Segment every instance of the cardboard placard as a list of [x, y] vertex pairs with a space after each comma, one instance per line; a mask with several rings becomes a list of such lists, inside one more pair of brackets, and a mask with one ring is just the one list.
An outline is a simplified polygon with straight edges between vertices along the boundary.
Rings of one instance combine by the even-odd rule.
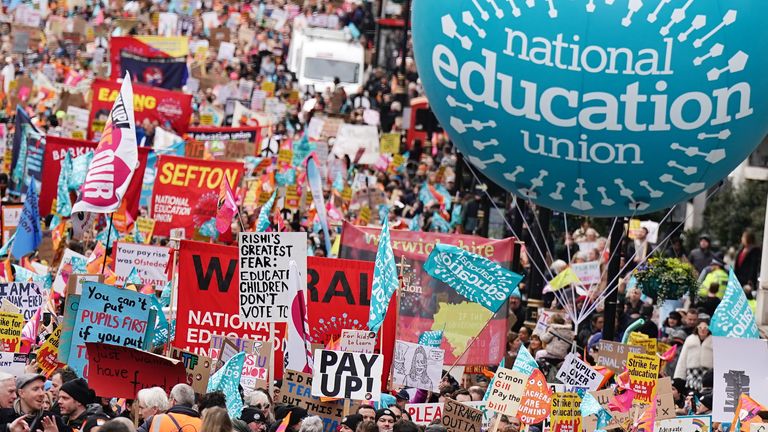
[[179, 361], [147, 352], [130, 348], [100, 343], [87, 342], [88, 360], [88, 386], [95, 391], [98, 396], [106, 396], [122, 398], [134, 398], [139, 390], [152, 387], [160, 387], [169, 392], [176, 384], [187, 383], [187, 375], [184, 365]]
[[210, 377], [211, 369], [213, 362], [211, 358], [196, 354], [173, 347], [171, 350], [171, 357], [181, 361], [186, 370], [187, 379], [186, 383], [194, 388], [196, 393], [203, 394], [207, 392], [208, 381]]
[[381, 395], [381, 377], [383, 369], [383, 357], [378, 354], [355, 353], [327, 350], [316, 350], [314, 356], [314, 364], [313, 371], [317, 379], [313, 380], [312, 395], [317, 397], [342, 398], [355, 400], [378, 401]]
[[474, 408], [455, 401], [449, 398], [445, 400], [441, 418], [441, 424], [446, 428], [448, 432], [480, 432], [482, 427], [483, 412]]
[[170, 280], [166, 271], [170, 257], [170, 248], [167, 247], [121, 242], [116, 243], [115, 264], [115, 273], [117, 276], [117, 285], [123, 284], [135, 267], [144, 285], [163, 286]]
[[[661, 420], [657, 419], [654, 426], [653, 432], [708, 432], [712, 430], [712, 420], [711, 416], [682, 416], [675, 418]], [[767, 427], [763, 432], [768, 431]]]
[[272, 232], [268, 233], [240, 232], [239, 237], [239, 265], [240, 273], [239, 298], [240, 318], [248, 322], [286, 322], [288, 318], [289, 306], [292, 300], [291, 291], [292, 287], [288, 287], [290, 262], [295, 260], [300, 274], [299, 281], [303, 280], [307, 270], [306, 256], [307, 240], [306, 233]]
[[596, 364], [607, 367], [616, 373], [622, 373], [626, 364], [627, 357], [630, 352], [641, 353], [645, 350], [641, 347], [624, 344], [617, 342], [605, 340], [601, 340], [598, 345], [598, 353], [596, 359]]

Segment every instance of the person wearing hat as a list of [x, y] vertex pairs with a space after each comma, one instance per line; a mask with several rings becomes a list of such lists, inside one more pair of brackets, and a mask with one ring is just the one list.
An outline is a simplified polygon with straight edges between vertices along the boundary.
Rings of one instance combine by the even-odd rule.
[[246, 407], [242, 410], [240, 418], [248, 427], [251, 432], [265, 432], [269, 426], [268, 424], [267, 417], [259, 410], [253, 407]]
[[[82, 428], [89, 416], [88, 409], [94, 409], [89, 406], [95, 405], [100, 408], [99, 404], [94, 404], [95, 400], [95, 392], [89, 388], [87, 383], [82, 377], [74, 380], [64, 383], [59, 390], [59, 397], [58, 401], [62, 415], [66, 424], [72, 428], [78, 430]], [[94, 410], [93, 414], [97, 414]]]
[[376, 410], [376, 424], [379, 429], [379, 432], [391, 432], [396, 421], [397, 417], [395, 413], [391, 410], [387, 408]]
[[66, 425], [59, 416], [43, 409], [43, 404], [45, 400], [45, 388], [46, 377], [40, 374], [28, 373], [16, 377], [16, 385], [18, 397], [11, 408], [0, 409], [0, 431], [9, 432], [22, 432], [42, 430], [46, 432], [70, 432], [71, 428]]
[[706, 234], [699, 235], [699, 247], [691, 251], [688, 257], [688, 261], [693, 265], [696, 270], [700, 273], [709, 265], [714, 257], [714, 253], [711, 248], [711, 238]]
[[352, 414], [354, 415], [349, 415], [343, 418], [339, 427], [339, 432], [355, 432], [357, 428], [357, 425], [363, 421], [363, 416], [359, 414]]

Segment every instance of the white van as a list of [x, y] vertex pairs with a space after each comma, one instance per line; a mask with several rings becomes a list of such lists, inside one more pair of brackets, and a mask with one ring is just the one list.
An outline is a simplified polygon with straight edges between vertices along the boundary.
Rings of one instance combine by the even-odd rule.
[[315, 91], [322, 92], [328, 87], [332, 88], [334, 78], [338, 77], [347, 94], [355, 94], [363, 83], [364, 67], [364, 49], [360, 42], [352, 40], [345, 31], [306, 27], [301, 29], [294, 29], [288, 55], [287, 66], [290, 71], [296, 74], [300, 86], [307, 86], [314, 87]]

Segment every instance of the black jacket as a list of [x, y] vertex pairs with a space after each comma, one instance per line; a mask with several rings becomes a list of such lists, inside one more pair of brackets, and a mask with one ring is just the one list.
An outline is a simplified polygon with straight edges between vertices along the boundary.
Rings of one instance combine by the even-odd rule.
[[[18, 413], [12, 408], [4, 408], [0, 410], [0, 432], [8, 432], [10, 424], [23, 415]], [[49, 411], [43, 411], [41, 418], [42, 417], [54, 416], [59, 432], [72, 432], [71, 428], [65, 424], [60, 416], [54, 414]], [[28, 416], [27, 423], [31, 427], [34, 420], [34, 416]], [[43, 430], [42, 424], [40, 421], [38, 429]]]
[[757, 247], [753, 247], [748, 250], [743, 260], [739, 259], [744, 249], [743, 246], [736, 255], [734, 265], [734, 271], [737, 278], [742, 285], [743, 286], [749, 284], [756, 290], [758, 286], [757, 280], [759, 275], [761, 262], [761, 248]]

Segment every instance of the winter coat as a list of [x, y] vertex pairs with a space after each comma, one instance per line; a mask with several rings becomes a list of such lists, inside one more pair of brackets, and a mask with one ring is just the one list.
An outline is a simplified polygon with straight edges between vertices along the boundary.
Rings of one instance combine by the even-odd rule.
[[570, 352], [574, 337], [574, 333], [570, 325], [551, 324], [548, 328], [545, 334], [541, 336], [541, 340], [546, 344], [546, 351], [549, 358], [554, 358], [563, 359]]
[[695, 333], [686, 338], [678, 359], [674, 374], [674, 378], [686, 379], [686, 374], [688, 369], [697, 368], [704, 368], [713, 369], [713, 353], [712, 342], [713, 338], [709, 336], [702, 342], [697, 334]]

